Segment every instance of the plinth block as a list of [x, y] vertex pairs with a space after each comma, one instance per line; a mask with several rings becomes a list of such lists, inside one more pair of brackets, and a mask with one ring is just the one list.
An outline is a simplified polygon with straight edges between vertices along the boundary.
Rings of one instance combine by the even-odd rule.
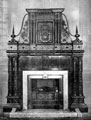
[[12, 110], [12, 108], [16, 108], [16, 112], [17, 111], [21, 110], [21, 106], [17, 103], [6, 103], [8, 104], [4, 105], [3, 110], [3, 112], [11, 112]]
[[88, 112], [88, 108], [86, 104], [85, 103], [77, 104], [79, 103], [74, 103], [72, 104], [70, 109], [74, 111], [75, 111], [76, 108], [80, 108], [78, 109], [82, 112]]

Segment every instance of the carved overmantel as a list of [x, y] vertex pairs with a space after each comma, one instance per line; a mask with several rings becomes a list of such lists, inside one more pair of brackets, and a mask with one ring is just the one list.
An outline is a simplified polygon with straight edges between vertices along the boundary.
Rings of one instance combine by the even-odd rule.
[[[70, 110], [75, 110], [75, 108], [79, 108], [82, 112], [88, 111], [88, 109], [84, 102], [83, 85], [83, 57], [84, 51], [82, 45], [83, 47], [83, 43], [79, 38], [78, 29], [76, 26], [76, 33], [74, 36], [75, 40], [72, 40], [70, 31], [69, 30], [68, 22], [66, 17], [64, 13], [63, 14], [64, 8], [57, 8], [53, 9], [26, 9], [27, 13], [24, 17], [23, 20], [21, 28], [19, 34], [15, 35], [14, 30], [14, 26], [11, 37], [12, 37], [11, 41], [10, 42], [9, 40], [7, 53], [8, 55], [8, 87], [7, 104], [4, 108], [4, 110], [11, 110], [14, 106], [18, 109], [22, 109], [22, 80], [23, 80], [22, 76], [22, 72], [25, 70], [31, 70], [29, 71], [36, 70], [52, 70], [55, 68], [58, 70], [67, 70], [69, 75], [68, 76], [68, 92], [69, 90], [68, 97], [69, 101], [68, 105]], [[19, 40], [15, 40], [17, 36], [19, 36]]]

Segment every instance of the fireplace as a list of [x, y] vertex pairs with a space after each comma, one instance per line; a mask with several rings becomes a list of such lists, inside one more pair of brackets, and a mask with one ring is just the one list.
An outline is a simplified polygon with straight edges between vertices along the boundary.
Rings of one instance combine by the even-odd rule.
[[[58, 86], [59, 80], [55, 79], [45, 79], [47, 80], [43, 79], [32, 79], [31, 81], [31, 85], [32, 89], [29, 87], [28, 90], [29, 88], [28, 93], [28, 104], [29, 108], [28, 106], [29, 110], [30, 108], [34, 108], [36, 109], [36, 108], [40, 109], [43, 108], [41, 109], [45, 108], [43, 109], [48, 108], [59, 108], [59, 101], [58, 96], [59, 98], [58, 94], [59, 92], [59, 88]], [[62, 99], [61, 100], [60, 99], [61, 103], [60, 105], [62, 109]], [[32, 91], [32, 95], [30, 98], [30, 93]], [[30, 85], [30, 79], [29, 81], [29, 85]], [[31, 101], [32, 98], [32, 102]], [[32, 105], [30, 104], [32, 103]]]
[[48, 108], [55, 109], [68, 109], [68, 71], [23, 71], [23, 109], [33, 109], [37, 108], [48, 109]]
[[[64, 110], [69, 109], [70, 111], [74, 110], [79, 107], [80, 111], [84, 112], [88, 111], [88, 107], [87, 106], [84, 102], [83, 85], [83, 57], [84, 51], [82, 45], [83, 47], [83, 43], [79, 38], [80, 36], [78, 32], [78, 28], [76, 26], [76, 33], [74, 36], [74, 40], [71, 38], [67, 19], [64, 13], [63, 14], [64, 8], [56, 8], [54, 9], [26, 9], [27, 13], [24, 17], [22, 23], [21, 29], [19, 33], [20, 34], [15, 35], [14, 31], [14, 27], [13, 26], [12, 36], [11, 34], [12, 39], [8, 43], [8, 48], [7, 52], [8, 56], [8, 86], [7, 105], [4, 106], [4, 111], [9, 111], [9, 112], [13, 109], [11, 108], [16, 108], [17, 110], [40, 109], [60, 109]], [[18, 37], [20, 39], [14, 38], [18, 36]]]
[[[49, 108], [54, 109], [52, 108], [57, 109], [60, 107], [61, 110], [63, 107], [63, 96], [62, 92], [63, 92], [61, 89], [60, 93], [60, 97], [59, 94], [59, 87], [62, 87], [60, 86], [59, 85], [59, 79], [45, 79], [47, 80], [43, 79], [32, 79], [31, 84], [32, 89], [29, 88], [31, 87], [27, 88], [29, 89], [28, 92], [29, 90], [28, 95], [28, 104], [29, 108], [28, 106], [29, 110], [30, 108], [37, 109], [51, 109]], [[30, 93], [32, 91], [32, 95], [30, 98]], [[29, 81], [29, 85], [30, 85], [30, 79]], [[59, 100], [60, 98], [60, 102], [59, 104]], [[32, 98], [32, 103], [31, 101]]]

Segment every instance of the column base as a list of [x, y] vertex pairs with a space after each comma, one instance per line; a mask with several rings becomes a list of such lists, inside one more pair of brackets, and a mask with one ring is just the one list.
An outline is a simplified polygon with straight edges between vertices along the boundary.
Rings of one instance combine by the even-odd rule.
[[21, 110], [21, 105], [18, 103], [7, 103], [7, 104], [3, 106], [3, 112], [11, 112], [12, 110], [12, 108], [16, 108], [16, 112], [17, 111]]
[[86, 104], [84, 103], [79, 103], [81, 104], [77, 103], [72, 103], [71, 107], [72, 108], [70, 109], [75, 111], [76, 108], [80, 108], [78, 109], [82, 112], [88, 112], [88, 108]]

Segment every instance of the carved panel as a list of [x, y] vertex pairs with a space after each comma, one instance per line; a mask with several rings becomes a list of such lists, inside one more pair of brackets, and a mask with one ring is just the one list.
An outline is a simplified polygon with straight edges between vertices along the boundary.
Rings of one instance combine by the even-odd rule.
[[51, 45], [38, 45], [37, 48], [37, 50], [53, 50], [53, 46]]
[[36, 49], [36, 45], [34, 44], [35, 45], [30, 45], [30, 50], [35, 50]]
[[71, 43], [71, 41], [72, 41], [70, 36], [67, 32], [66, 30], [62, 29], [61, 32], [61, 43]]
[[61, 45], [61, 50], [72, 50], [72, 46], [70, 45]]
[[70, 56], [48, 56], [44, 55], [46, 56], [34, 56], [20, 57], [20, 63], [19, 61], [20, 65], [20, 69], [23, 70], [33, 70], [31, 69], [39, 70], [37, 69], [41, 70], [46, 69], [46, 70], [55, 68], [59, 69], [63, 69], [70, 70], [72, 69], [72, 60]]
[[8, 50], [17, 50], [17, 46], [15, 45], [8, 45]]
[[23, 24], [21, 33], [19, 39], [20, 43], [26, 43], [24, 44], [29, 43], [29, 28], [28, 17], [27, 17]]
[[55, 45], [55, 50], [61, 50], [61, 46], [59, 45]]
[[48, 20], [52, 19], [50, 20], [54, 19], [54, 15], [51, 13], [45, 13], [47, 14], [39, 13], [41, 14], [37, 13], [36, 15], [36, 19], [43, 20], [43, 19], [46, 20], [44, 19]]
[[19, 45], [19, 50], [29, 50], [31, 48], [27, 45]]
[[81, 45], [73, 45], [73, 50], [82, 50], [83, 48], [83, 46]]
[[53, 43], [53, 22], [51, 21], [41, 21], [39, 22], [38, 20], [37, 25], [37, 43]]

